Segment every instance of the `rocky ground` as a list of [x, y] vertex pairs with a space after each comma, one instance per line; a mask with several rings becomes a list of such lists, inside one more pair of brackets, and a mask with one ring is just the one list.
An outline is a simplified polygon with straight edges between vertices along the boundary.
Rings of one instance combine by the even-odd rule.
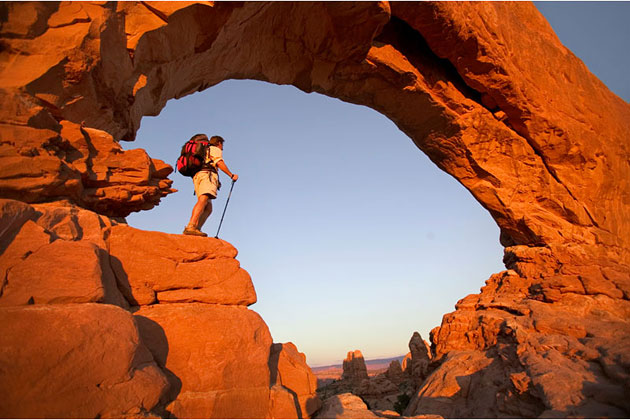
[[362, 353], [358, 350], [349, 353], [343, 363], [343, 369], [341, 378], [317, 388], [317, 394], [324, 402], [324, 412], [330, 411], [327, 404], [341, 404], [350, 397], [333, 398], [337, 396], [351, 394], [360, 399], [367, 409], [373, 411], [375, 415], [380, 416], [384, 415], [398, 417], [402, 415], [418, 387], [428, 375], [431, 358], [431, 353], [427, 344], [416, 331], [412, 337], [409, 344], [410, 352], [402, 359], [402, 364], [397, 360], [392, 360], [385, 371], [369, 375]]

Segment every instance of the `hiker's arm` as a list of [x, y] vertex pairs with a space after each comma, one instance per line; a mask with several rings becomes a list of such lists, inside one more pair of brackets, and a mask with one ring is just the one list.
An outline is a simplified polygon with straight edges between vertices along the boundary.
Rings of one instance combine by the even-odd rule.
[[232, 173], [228, 168], [223, 160], [221, 159], [216, 165], [216, 166], [229, 176], [232, 180], [236, 181], [238, 179], [238, 175]]

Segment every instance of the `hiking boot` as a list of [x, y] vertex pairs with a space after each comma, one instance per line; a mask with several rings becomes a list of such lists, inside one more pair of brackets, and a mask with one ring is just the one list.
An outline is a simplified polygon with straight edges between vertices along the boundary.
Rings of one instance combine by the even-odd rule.
[[183, 232], [184, 235], [190, 235], [203, 237], [207, 237], [207, 234], [199, 230], [199, 229], [187, 226], [186, 227]]

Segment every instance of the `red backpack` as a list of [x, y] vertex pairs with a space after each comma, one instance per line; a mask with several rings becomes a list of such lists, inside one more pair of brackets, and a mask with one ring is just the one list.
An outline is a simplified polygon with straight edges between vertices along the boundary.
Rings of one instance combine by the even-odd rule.
[[184, 144], [181, 150], [180, 156], [177, 160], [176, 166], [179, 173], [185, 176], [192, 177], [202, 169], [205, 159], [207, 150], [210, 145], [208, 138], [205, 136], [195, 136]]

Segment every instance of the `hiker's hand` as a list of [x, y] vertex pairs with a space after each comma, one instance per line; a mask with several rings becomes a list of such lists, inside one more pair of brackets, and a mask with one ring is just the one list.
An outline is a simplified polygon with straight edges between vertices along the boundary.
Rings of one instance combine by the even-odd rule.
[[236, 174], [232, 174], [231, 180], [232, 179], [233, 181], [237, 181], [238, 179], [238, 175]]

